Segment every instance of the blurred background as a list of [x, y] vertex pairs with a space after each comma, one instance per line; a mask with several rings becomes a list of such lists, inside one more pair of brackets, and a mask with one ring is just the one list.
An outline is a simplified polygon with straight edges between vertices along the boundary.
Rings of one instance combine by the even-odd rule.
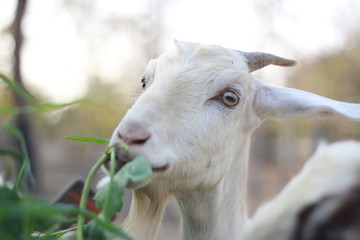
[[[93, 164], [103, 152], [104, 146], [67, 140], [63, 136], [91, 137], [109, 139], [113, 130], [141, 91], [140, 79], [147, 62], [163, 52], [172, 48], [174, 39], [219, 45], [244, 51], [260, 51], [272, 53], [297, 60], [299, 64], [293, 68], [268, 67], [253, 74], [267, 82], [301, 89], [343, 101], [360, 102], [360, 0], [241, 0], [69, 0], [40, 1], [36, 0], [8, 0], [0, 2], [0, 72], [9, 75], [39, 99], [45, 102], [65, 103], [82, 98], [87, 98], [89, 103], [75, 105], [59, 111], [26, 115], [17, 121], [27, 136], [28, 146], [37, 183], [33, 190], [36, 194], [51, 199], [69, 182], [77, 177], [85, 178]], [[273, 197], [300, 168], [321, 140], [330, 142], [347, 139], [360, 139], [360, 124], [337, 118], [320, 120], [305, 119], [276, 121], [268, 121], [255, 132], [251, 151], [249, 182], [249, 205], [251, 214], [259, 204]], [[162, 239], [170, 239], [178, 233], [179, 214], [176, 204], [172, 201], [164, 219], [164, 227], [161, 231]], [[0, 107], [23, 104], [0, 81]], [[3, 130], [0, 134], [0, 145], [17, 145]], [[0, 156], [0, 174], [4, 174], [5, 158]], [[119, 221], [126, 216], [126, 211], [117, 220]], [[131, 197], [128, 191], [127, 198], [129, 202]]]

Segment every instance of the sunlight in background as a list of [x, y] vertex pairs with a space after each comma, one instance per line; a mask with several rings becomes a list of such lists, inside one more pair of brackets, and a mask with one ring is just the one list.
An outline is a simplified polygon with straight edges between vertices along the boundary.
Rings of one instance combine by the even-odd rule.
[[[146, 26], [148, 19], [159, 24], [162, 46], [159, 52], [173, 48], [173, 39], [215, 44], [246, 51], [265, 51], [299, 60], [311, 58], [318, 55], [337, 50], [347, 43], [349, 32], [355, 31], [359, 22], [360, 5], [359, 1], [320, 0], [316, 1], [311, 0], [253, 1], [224, 0], [218, 1], [201, 0], [193, 1], [188, 0], [156, 1], [137, 0], [131, 1], [120, 0], [96, 1], [73, 1], [90, 9], [87, 15], [73, 9], [65, 4], [72, 1], [31, 1], [28, 10], [24, 24], [24, 32], [26, 39], [23, 51], [23, 70], [26, 84], [44, 96], [55, 101], [68, 101], [82, 96], [86, 91], [90, 76], [97, 76], [106, 81], [119, 82], [119, 86], [128, 86], [131, 81], [136, 82], [141, 73], [136, 72], [146, 63], [148, 55], [142, 59], [142, 53], [138, 48], [137, 42], [148, 39], [136, 39], [131, 32], [131, 18]], [[0, 6], [0, 29], [4, 29], [12, 19], [16, 1], [1, 1]], [[0, 40], [0, 71], [9, 71], [4, 59], [8, 59], [13, 43], [3, 35]], [[283, 80], [285, 70], [264, 69], [264, 73], [270, 76], [278, 76], [274, 82]], [[98, 23], [112, 17], [121, 19], [128, 24], [104, 25]], [[134, 70], [130, 77], [124, 75], [129, 68]], [[74, 23], [74, 18], [80, 19], [80, 24]], [[152, 8], [159, 12], [152, 15]], [[150, 31], [146, 36], [152, 36]]]

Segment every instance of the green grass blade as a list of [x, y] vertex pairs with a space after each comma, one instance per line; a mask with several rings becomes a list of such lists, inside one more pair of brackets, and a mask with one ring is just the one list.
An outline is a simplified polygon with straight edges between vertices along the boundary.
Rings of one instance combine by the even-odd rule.
[[20, 112], [18, 108], [10, 107], [2, 107], [4, 108], [0, 108], [0, 114], [18, 114], [18, 112]]
[[64, 136], [64, 138], [76, 141], [87, 142], [102, 144], [109, 144], [109, 142], [110, 141], [101, 139], [93, 138], [77, 137], [68, 136]]
[[70, 102], [61, 104], [51, 103], [43, 103], [34, 105], [26, 106], [23, 111], [24, 111], [24, 113], [38, 112], [51, 111], [56, 110], [74, 105], [75, 104], [81, 103], [85, 103], [88, 101], [85, 99], [81, 99]]
[[0, 73], [0, 79], [14, 92], [22, 97], [26, 102], [34, 104], [35, 103], [37, 103], [37, 100], [29, 93], [22, 87], [20, 85], [13, 81], [8, 77], [4, 74]]
[[23, 154], [22, 153], [17, 151], [18, 150], [8, 148], [0, 147], [0, 155], [7, 156], [9, 156], [17, 159], [21, 159], [23, 158]]
[[22, 114], [27, 114], [37, 112], [41, 112], [52, 111], [60, 109], [71, 106], [75, 104], [82, 103], [86, 103], [87, 101], [88, 100], [81, 99], [79, 100], [74, 101], [67, 103], [62, 104], [50, 103], [43, 103], [21, 107], [13, 108], [15, 107], [6, 107], [0, 108], [0, 114], [17, 114], [15, 115]]
[[21, 153], [23, 154], [22, 162], [22, 166], [18, 175], [16, 181], [14, 185], [14, 189], [17, 190], [21, 179], [22, 178], [24, 173], [25, 173], [25, 177], [27, 177], [33, 184], [35, 180], [34, 180], [29, 162], [29, 155], [28, 155], [26, 142], [22, 133], [18, 128], [14, 126], [9, 124], [6, 128], [19, 140]]
[[62, 231], [57, 232], [52, 234], [52, 236], [54, 236], [58, 238], [59, 238], [70, 232], [75, 231], [76, 231], [77, 227], [73, 227]]
[[27, 164], [26, 161], [23, 161], [20, 169], [15, 181], [14, 186], [14, 190], [17, 191], [18, 191], [18, 187], [22, 178], [25, 169]]
[[[90, 187], [92, 181], [96, 173], [100, 168], [108, 159], [109, 156], [106, 154], [104, 155], [103, 155], [101, 159], [96, 162], [96, 163], [91, 169], [88, 175], [84, 185], [81, 197], [79, 208], [79, 210], [85, 210], [86, 208], [86, 203], [89, 195]], [[78, 220], [77, 239], [80, 240], [84, 240], [83, 234], [84, 232], [84, 224], [85, 220], [84, 216], [80, 215], [79, 214]]]
[[7, 126], [15, 119], [16, 115], [10, 115], [6, 117], [0, 124], [0, 133], [5, 129], [6, 129]]

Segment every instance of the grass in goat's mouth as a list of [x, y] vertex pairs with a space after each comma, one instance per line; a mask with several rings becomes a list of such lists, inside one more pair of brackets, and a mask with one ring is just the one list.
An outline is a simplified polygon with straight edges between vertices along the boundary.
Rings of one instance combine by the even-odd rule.
[[[129, 149], [124, 145], [123, 145], [117, 144], [119, 145], [115, 145], [115, 161], [116, 159], [115, 171], [117, 172], [122, 168], [128, 163], [132, 161], [134, 158], [130, 156]], [[109, 170], [110, 170], [110, 157], [104, 164], [106, 169]]]
[[[126, 164], [130, 162], [137, 157], [131, 156], [130, 152], [127, 146], [119, 143], [120, 144], [114, 145], [115, 151], [115, 158], [116, 162], [115, 167], [115, 172], [117, 172], [121, 170]], [[165, 171], [169, 168], [169, 164], [164, 165], [159, 167], [152, 167], [152, 171], [155, 172], [161, 172]], [[105, 167], [109, 172], [110, 168], [110, 157], [104, 164]]]
[[[115, 170], [117, 172], [121, 170], [126, 164], [132, 161], [133, 160], [125, 160], [121, 158], [116, 157], [116, 161]], [[152, 167], [152, 171], [155, 172], [161, 172], [165, 171], [169, 168], [169, 164], [166, 164], [166, 165], [158, 167]], [[104, 164], [105, 168], [109, 171], [110, 169], [110, 159], [108, 159]]]
[[[129, 162], [130, 161], [125, 161], [117, 159], [116, 160], [115, 171], [117, 172], [123, 167], [124, 167], [125, 164]], [[104, 163], [105, 168], [109, 171], [110, 169], [110, 159], [108, 160]]]

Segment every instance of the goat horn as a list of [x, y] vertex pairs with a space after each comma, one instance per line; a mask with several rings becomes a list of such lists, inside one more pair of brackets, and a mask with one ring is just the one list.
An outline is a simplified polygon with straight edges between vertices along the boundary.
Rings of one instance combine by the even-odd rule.
[[247, 63], [249, 68], [249, 72], [252, 72], [259, 69], [271, 64], [273, 65], [284, 66], [294, 66], [296, 63], [296, 61], [276, 56], [271, 54], [259, 52], [241, 52], [246, 58]]

